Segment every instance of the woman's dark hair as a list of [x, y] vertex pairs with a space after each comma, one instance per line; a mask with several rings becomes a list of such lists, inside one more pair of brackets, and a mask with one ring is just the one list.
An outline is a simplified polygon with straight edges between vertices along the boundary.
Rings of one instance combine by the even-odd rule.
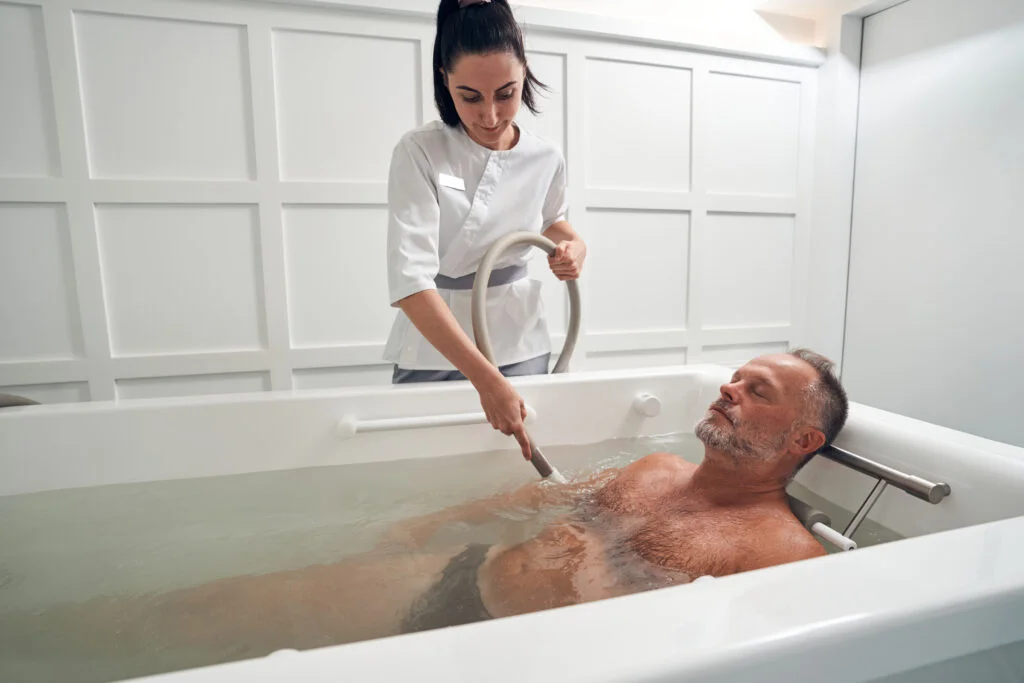
[[437, 31], [434, 44], [433, 69], [435, 102], [443, 122], [453, 127], [461, 123], [453, 100], [446, 85], [443, 71], [449, 72], [459, 57], [468, 54], [512, 53], [524, 65], [526, 73], [523, 85], [522, 102], [534, 114], [539, 113], [536, 102], [537, 88], [547, 89], [534, 75], [527, 65], [523, 36], [507, 0], [493, 0], [460, 7], [460, 0], [441, 0], [437, 14]]

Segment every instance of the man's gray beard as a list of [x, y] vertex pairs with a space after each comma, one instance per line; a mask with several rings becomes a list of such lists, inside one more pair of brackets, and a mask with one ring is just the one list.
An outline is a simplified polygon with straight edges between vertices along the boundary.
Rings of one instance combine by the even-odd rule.
[[730, 430], [714, 424], [714, 414], [709, 411], [701, 421], [695, 426], [695, 434], [706, 446], [731, 455], [737, 462], [740, 458], [765, 460], [775, 455], [781, 448], [789, 434], [785, 433], [773, 439], [766, 435], [756, 440], [747, 439], [739, 436], [736, 431], [740, 424], [734, 422]]

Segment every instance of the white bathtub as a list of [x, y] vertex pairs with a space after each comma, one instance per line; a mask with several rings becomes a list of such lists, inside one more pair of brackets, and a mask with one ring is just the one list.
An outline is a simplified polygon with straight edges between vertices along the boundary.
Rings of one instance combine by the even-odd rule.
[[[211, 681], [530, 681], [866, 681], [884, 677], [902, 681], [1024, 681], [1024, 450], [853, 404], [850, 420], [836, 445], [904, 471], [951, 485], [952, 495], [934, 506], [889, 487], [869, 518], [908, 538], [819, 559], [616, 599], [465, 626], [184, 671], [158, 678], [167, 683]], [[504, 449], [514, 458], [511, 441], [482, 424], [366, 432], [373, 420], [478, 413], [477, 396], [467, 384], [450, 384], [19, 408], [0, 411], [0, 497], [75, 488], [419, 458]], [[689, 366], [641, 371], [589, 373], [517, 379], [516, 384], [535, 413], [530, 432], [541, 446], [560, 446], [690, 430], [731, 370], [712, 366]], [[797, 483], [849, 510], [858, 508], [874, 481], [819, 456], [801, 472]], [[663, 409], [656, 417], [643, 417], [631, 407], [642, 391], [657, 396]], [[357, 420], [357, 435], [346, 438], [338, 422]], [[530, 477], [533, 469], [519, 461], [517, 476]]]

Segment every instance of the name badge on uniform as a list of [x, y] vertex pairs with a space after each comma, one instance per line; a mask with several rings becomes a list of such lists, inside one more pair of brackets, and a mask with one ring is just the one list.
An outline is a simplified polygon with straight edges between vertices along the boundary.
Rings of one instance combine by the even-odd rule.
[[451, 188], [456, 190], [465, 191], [465, 183], [463, 179], [442, 173], [440, 173], [438, 180], [440, 185]]

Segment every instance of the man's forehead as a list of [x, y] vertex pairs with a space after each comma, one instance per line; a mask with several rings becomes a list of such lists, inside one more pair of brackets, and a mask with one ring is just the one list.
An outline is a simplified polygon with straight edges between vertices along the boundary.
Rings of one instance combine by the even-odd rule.
[[816, 379], [814, 369], [804, 361], [794, 356], [787, 354], [773, 354], [756, 357], [740, 368], [740, 372], [753, 374], [779, 385], [780, 387], [801, 389]]

